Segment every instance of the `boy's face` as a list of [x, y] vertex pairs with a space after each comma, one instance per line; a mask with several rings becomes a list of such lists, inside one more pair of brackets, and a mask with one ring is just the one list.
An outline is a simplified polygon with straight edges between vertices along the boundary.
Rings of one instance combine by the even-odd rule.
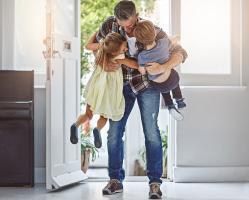
[[125, 31], [127, 34], [132, 33], [136, 25], [138, 17], [138, 14], [135, 15], [131, 17], [127, 20], [122, 20], [122, 21], [118, 19], [117, 20], [118, 24], [122, 27], [123, 27]]

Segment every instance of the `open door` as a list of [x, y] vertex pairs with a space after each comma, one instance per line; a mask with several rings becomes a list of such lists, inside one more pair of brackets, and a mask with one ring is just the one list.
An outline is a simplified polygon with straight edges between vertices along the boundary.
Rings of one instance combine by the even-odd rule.
[[80, 14], [80, 0], [46, 0], [46, 32], [47, 38], [43, 41], [46, 45], [46, 51], [44, 52], [47, 62], [46, 100], [46, 189], [51, 190], [58, 189], [64, 186], [78, 182], [88, 178], [81, 170], [81, 144], [74, 145], [70, 143], [70, 126], [75, 120], [79, 113], [80, 107], [80, 26], [79, 22]]

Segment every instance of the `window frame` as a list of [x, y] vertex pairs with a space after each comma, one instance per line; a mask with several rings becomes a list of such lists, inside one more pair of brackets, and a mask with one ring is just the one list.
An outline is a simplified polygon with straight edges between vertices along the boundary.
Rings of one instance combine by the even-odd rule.
[[[181, 73], [181, 67], [184, 67], [184, 63], [177, 69], [180, 74], [181, 78], [181, 85], [188, 86], [241, 86], [242, 84], [242, 25], [242, 4], [241, 0], [229, 0], [231, 3], [231, 41], [231, 74], [191, 74]], [[171, 35], [181, 35], [181, 0], [171, 0], [170, 3], [171, 10], [170, 14], [171, 18]], [[187, 53], [189, 51], [186, 49]]]

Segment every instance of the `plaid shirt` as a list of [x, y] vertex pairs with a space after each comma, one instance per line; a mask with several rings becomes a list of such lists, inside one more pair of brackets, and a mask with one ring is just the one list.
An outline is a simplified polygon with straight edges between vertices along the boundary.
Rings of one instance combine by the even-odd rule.
[[[133, 92], [136, 94], [141, 91], [149, 87], [149, 80], [147, 75], [143, 75], [136, 69], [132, 69], [124, 65], [122, 65], [123, 77], [124, 83], [129, 83]], [[101, 39], [105, 38], [106, 35], [111, 32], [116, 32], [120, 34], [124, 37], [126, 38], [126, 35], [124, 29], [117, 23], [115, 18], [114, 16], [110, 16], [104, 21], [100, 27], [97, 35], [96, 39], [99, 43]], [[174, 52], [178, 52], [182, 54], [183, 58], [183, 63], [187, 57], [187, 53], [186, 52], [180, 45], [177, 45], [169, 51]], [[166, 33], [161, 29], [159, 27], [155, 26], [156, 32], [157, 30], [157, 35], [156, 40], [160, 39], [164, 37], [168, 37]], [[126, 53], [126, 57], [131, 58], [132, 58], [128, 50]], [[142, 46], [138, 44], [137, 43], [138, 50], [141, 50]]]

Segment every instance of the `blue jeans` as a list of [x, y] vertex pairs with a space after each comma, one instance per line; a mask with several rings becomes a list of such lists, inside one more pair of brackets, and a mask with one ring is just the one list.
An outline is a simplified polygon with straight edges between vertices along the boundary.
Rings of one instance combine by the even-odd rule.
[[[125, 85], [123, 89], [123, 93], [125, 98], [125, 112], [123, 118], [119, 121], [109, 121], [109, 127], [107, 140], [108, 150], [108, 170], [110, 179], [117, 179], [122, 182], [125, 177], [125, 172], [123, 168], [124, 150], [124, 146], [123, 137], [127, 120], [134, 105], [136, 98], [140, 110], [143, 128], [144, 133], [145, 137], [145, 141], [147, 160], [147, 175], [149, 179], [149, 183], [153, 182], [157, 182], [161, 183], [162, 167], [162, 145], [161, 138], [157, 122], [157, 120], [159, 109], [160, 93], [156, 90], [152, 88], [148, 88], [145, 90], [135, 95], [131, 89], [130, 85]], [[135, 132], [131, 134], [138, 134], [138, 132]]]

